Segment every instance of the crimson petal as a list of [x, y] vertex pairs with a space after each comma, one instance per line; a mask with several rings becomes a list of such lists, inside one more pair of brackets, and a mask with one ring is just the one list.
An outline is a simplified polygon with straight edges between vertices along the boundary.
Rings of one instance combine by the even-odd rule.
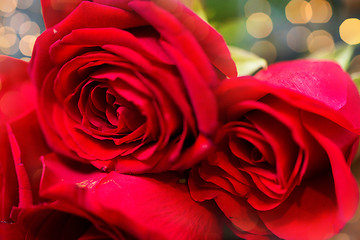
[[192, 200], [190, 196], [186, 185], [179, 183], [179, 177], [171, 174], [157, 174], [155, 178], [150, 177], [126, 175], [115, 172], [105, 173], [88, 170], [81, 172], [81, 167], [75, 168], [63, 164], [65, 160], [56, 155], [48, 155], [44, 157], [45, 170], [42, 178], [41, 193], [43, 197], [58, 199], [75, 205], [113, 225], [118, 226], [133, 235], [141, 239], [149, 238], [164, 239], [219, 239], [222, 232], [215, 217], [208, 208]]

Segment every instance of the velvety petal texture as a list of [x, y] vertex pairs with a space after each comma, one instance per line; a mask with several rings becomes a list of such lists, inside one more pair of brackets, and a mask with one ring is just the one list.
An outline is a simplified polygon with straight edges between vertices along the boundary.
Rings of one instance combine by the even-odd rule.
[[41, 0], [42, 9], [44, 22], [45, 22], [45, 26], [48, 28], [53, 26], [65, 18], [72, 10], [76, 8], [76, 6], [83, 0], [70, 0], [72, 1], [64, 0]]
[[[236, 69], [223, 38], [210, 26], [178, 1], [147, 0], [115, 1], [104, 0], [73, 2], [77, 6], [72, 12], [68, 13], [74, 6], [68, 2], [61, 5], [63, 1], [51, 1], [43, 0], [44, 17], [48, 27], [36, 42], [30, 68], [30, 72], [39, 92], [39, 115], [41, 126], [50, 145], [55, 151], [82, 162], [88, 162], [105, 171], [115, 170], [122, 173], [146, 173], [188, 169], [203, 159], [212, 144], [211, 137], [218, 126], [216, 102], [213, 90], [223, 78], [236, 76]], [[63, 6], [64, 11], [58, 16], [53, 14], [55, 6]]]
[[192, 170], [189, 182], [191, 193], [194, 199], [201, 201], [213, 199], [231, 222], [230, 226], [235, 234], [246, 239], [270, 239], [277, 237], [284, 239], [327, 239], [337, 233], [354, 214], [358, 206], [358, 185], [350, 170], [350, 164], [357, 150], [360, 118], [360, 97], [354, 84], [348, 75], [336, 63], [319, 61], [299, 60], [270, 65], [268, 69], [260, 71], [255, 77], [243, 77], [224, 81], [217, 90], [220, 119], [223, 124], [219, 129], [215, 141], [217, 146], [213, 153], [199, 167]]
[[86, 212], [95, 219], [102, 219], [108, 227], [121, 229], [137, 239], [220, 239], [222, 232], [221, 226], [218, 222], [217, 216], [211, 212], [211, 206], [197, 203], [191, 199], [185, 180], [180, 174], [168, 173], [143, 176], [137, 176], [121, 174], [114, 171], [107, 173], [100, 172], [96, 169], [70, 160], [54, 154], [44, 156], [45, 167], [40, 191], [42, 196], [48, 199], [55, 199], [72, 206], [76, 206], [81, 211]]

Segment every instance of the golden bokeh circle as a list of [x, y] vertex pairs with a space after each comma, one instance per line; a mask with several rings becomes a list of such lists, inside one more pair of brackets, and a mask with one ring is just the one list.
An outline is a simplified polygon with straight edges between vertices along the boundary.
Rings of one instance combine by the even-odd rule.
[[258, 12], [259, 13], [254, 13], [250, 15], [246, 22], [246, 28], [248, 33], [252, 36], [256, 38], [264, 38], [266, 37], [272, 32], [273, 28], [273, 24], [271, 19], [268, 15], [264, 13]]
[[296, 24], [303, 24], [309, 22], [312, 16], [312, 9], [310, 3], [304, 0], [291, 0], [286, 6], [285, 11], [286, 17], [291, 23]]
[[348, 18], [340, 25], [339, 29], [339, 33], [342, 40], [348, 44], [352, 45], [359, 44], [360, 42], [360, 20], [356, 18]]

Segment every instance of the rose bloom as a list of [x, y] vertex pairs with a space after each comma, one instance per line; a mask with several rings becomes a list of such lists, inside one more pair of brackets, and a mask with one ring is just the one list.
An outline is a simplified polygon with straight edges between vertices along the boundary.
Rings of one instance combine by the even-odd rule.
[[183, 176], [176, 173], [158, 174], [151, 176], [133, 176], [121, 174], [117, 172], [104, 173], [91, 165], [77, 162], [51, 152], [41, 131], [36, 113], [36, 89], [32, 84], [27, 73], [28, 63], [8, 57], [0, 56], [0, 78], [1, 82], [0, 103], [0, 239], [22, 240], [27, 239], [31, 240], [66, 239], [220, 239], [222, 234], [221, 225], [218, 221], [218, 216], [212, 212], [213, 207], [207, 204], [200, 204], [191, 198]]
[[255, 77], [244, 77], [224, 81], [217, 90], [218, 105], [222, 124], [216, 136], [217, 149], [199, 167], [192, 170], [189, 182], [191, 194], [198, 201], [213, 199], [227, 218], [230, 227], [235, 234], [246, 239], [272, 239], [278, 237], [284, 239], [326, 239], [336, 234], [353, 215], [358, 205], [358, 186], [350, 170], [350, 164], [357, 150], [360, 121], [360, 99], [356, 87], [348, 75], [336, 64], [332, 62], [298, 60], [274, 64], [259, 72]]
[[[99, 0], [82, 2], [66, 17], [60, 21], [69, 10], [67, 3], [61, 7], [67, 11], [60, 12], [50, 8], [49, 1], [43, 1], [45, 21], [48, 28], [36, 41], [30, 69], [31, 75], [39, 91], [39, 115], [41, 126], [50, 145], [55, 151], [80, 161], [88, 161], [99, 169], [116, 170], [123, 173], [159, 172], [167, 170], [184, 170], [194, 165], [204, 157], [211, 145], [210, 138], [217, 126], [217, 116], [216, 101], [212, 90], [222, 79], [236, 75], [236, 69], [223, 38], [210, 26], [178, 1], [158, 0], [147, 1], [139, 0]], [[52, 1], [54, 6], [61, 5], [61, 1]], [[53, 26], [58, 17], [60, 22]]]

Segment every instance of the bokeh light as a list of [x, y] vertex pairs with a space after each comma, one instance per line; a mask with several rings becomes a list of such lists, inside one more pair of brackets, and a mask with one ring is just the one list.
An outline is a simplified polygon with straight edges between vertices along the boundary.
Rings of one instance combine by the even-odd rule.
[[26, 35], [21, 39], [19, 44], [19, 48], [23, 55], [27, 56], [31, 56], [32, 55], [32, 51], [36, 40], [36, 36], [32, 35]]
[[360, 42], [360, 20], [356, 18], [348, 18], [350, 19], [346, 19], [340, 26], [339, 31], [341, 39], [345, 42], [351, 45], [359, 44]]
[[18, 42], [19, 41], [15, 31], [13, 28], [5, 26], [1, 26], [3, 27], [0, 27], [0, 51], [4, 54], [8, 55], [12, 55], [16, 53], [18, 50], [17, 45], [16, 45]]
[[349, 235], [345, 233], [341, 233], [337, 234], [336, 236], [334, 236], [332, 240], [351, 240], [351, 239]]
[[306, 52], [308, 49], [307, 39], [311, 33], [311, 32], [307, 27], [303, 26], [294, 26], [294, 27], [290, 29], [290, 30], [287, 34], [287, 43], [290, 48], [294, 51], [299, 52]]
[[3, 26], [1, 27], [0, 28], [0, 48], [9, 48], [13, 46], [16, 42], [16, 39], [17, 37], [14, 29], [9, 27]]
[[24, 22], [23, 22], [19, 28], [18, 33], [18, 34], [22, 37], [26, 35], [33, 35], [37, 36], [40, 35], [40, 28], [36, 22], [28, 21]]
[[312, 16], [310, 20], [310, 22], [315, 23], [325, 23], [329, 21], [332, 16], [332, 8], [330, 4], [330, 3], [325, 0], [311, 0], [309, 3], [311, 7], [312, 11]]
[[[354, 56], [350, 64], [350, 66], [348, 70], [349, 73], [359, 73], [360, 75], [360, 54], [355, 56]], [[359, 215], [359, 221], [360, 219], [360, 213]]]
[[291, 0], [286, 6], [285, 10], [286, 16], [286, 17], [291, 23], [298, 24], [303, 24], [309, 22], [312, 17], [312, 9], [310, 3], [304, 0]]
[[271, 14], [271, 7], [270, 3], [266, 0], [248, 0], [244, 6], [245, 16], [249, 17], [249, 16], [253, 14], [253, 13], [262, 12], [270, 16]]
[[40, 4], [40, 0], [35, 1], [33, 0], [0, 0], [0, 54], [9, 55], [21, 59], [28, 60], [27, 58], [31, 56], [34, 39], [39, 36], [44, 29], [44, 24], [42, 18]]
[[16, 0], [1, 0], [0, 3], [0, 12], [5, 13], [12, 13], [16, 9], [18, 1]]
[[265, 40], [260, 40], [262, 41], [257, 41], [251, 48], [251, 52], [255, 53], [256, 54], [261, 57], [265, 58], [269, 63], [271, 63], [275, 61], [277, 56], [277, 52], [276, 48], [272, 42]]
[[328, 32], [324, 30], [315, 30], [317, 31], [313, 31], [307, 38], [307, 42], [308, 48], [310, 52], [313, 52], [321, 50], [325, 51], [329, 51], [333, 50], [335, 45], [334, 42], [332, 35]]
[[[23, 13], [19, 12], [16, 13], [7, 19], [11, 19], [10, 20], [8, 24], [10, 27], [16, 30], [20, 28], [20, 27], [25, 21], [29, 21], [30, 20], [29, 16]], [[5, 18], [5, 23], [7, 22]]]
[[22, 9], [27, 9], [31, 7], [33, 3], [33, 0], [20, 0], [18, 3], [17, 8]]
[[250, 15], [246, 22], [246, 28], [249, 34], [254, 37], [257, 38], [264, 38], [268, 36], [272, 31], [273, 30], [273, 26], [271, 18], [266, 14], [265, 13], [257, 12], [259, 13], [254, 13]]

